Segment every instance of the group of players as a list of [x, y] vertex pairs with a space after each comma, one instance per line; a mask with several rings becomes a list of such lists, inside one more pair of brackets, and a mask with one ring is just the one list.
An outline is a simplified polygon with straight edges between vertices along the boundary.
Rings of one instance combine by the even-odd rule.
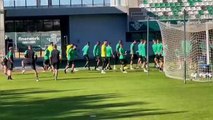
[[[114, 63], [114, 67], [113, 69], [116, 70], [116, 63], [117, 65], [119, 60], [121, 65], [120, 69], [122, 73], [127, 73], [126, 69], [127, 61], [127, 52], [124, 48], [123, 44], [121, 40], [116, 44], [115, 52], [113, 52], [112, 48], [110, 45], [110, 43], [105, 40], [102, 44], [99, 41], [94, 45], [93, 50], [93, 55], [95, 59], [96, 64], [94, 69], [97, 70], [102, 62], [101, 74], [105, 74], [107, 69], [110, 70], [112, 69], [111, 64], [112, 62]], [[147, 58], [146, 47], [146, 40], [140, 40], [140, 41], [136, 47], [137, 42], [136, 40], [131, 43], [130, 48], [130, 69], [133, 70], [136, 68], [142, 68], [144, 72], [148, 72], [147, 69], [147, 61], [146, 56]], [[43, 67], [45, 71], [50, 69], [53, 73], [55, 81], [56, 79], [57, 81], [60, 61], [61, 59], [60, 55], [60, 51], [57, 49], [57, 45], [55, 45], [51, 42], [49, 46], [46, 48], [44, 56], [44, 63]], [[38, 73], [36, 69], [36, 64], [37, 56], [35, 50], [34, 52], [31, 45], [29, 45], [27, 50], [25, 51], [24, 56], [25, 57], [22, 61], [22, 73], [26, 72], [25, 71], [25, 66], [29, 64], [34, 71], [36, 79], [36, 81], [39, 81]], [[71, 68], [71, 72], [74, 72], [75, 68], [75, 61], [77, 54], [76, 50], [77, 46], [73, 44], [69, 44], [66, 48], [66, 52], [67, 64], [64, 70], [65, 75], [66, 74], [68, 69]], [[153, 43], [152, 48], [155, 55], [154, 59], [156, 67], [160, 69], [161, 70], [163, 70], [163, 47], [162, 43], [159, 42], [159, 40], [153, 40]], [[4, 58], [2, 64], [4, 68], [4, 72], [7, 77], [8, 80], [12, 80], [12, 74], [14, 58], [13, 57], [13, 48], [9, 46], [9, 50], [7, 54]], [[90, 49], [90, 43], [88, 42], [83, 48], [82, 50], [84, 58], [86, 62], [84, 67], [89, 69], [90, 71], [90, 59], [89, 55]], [[138, 65], [134, 68], [133, 66], [134, 64]]]

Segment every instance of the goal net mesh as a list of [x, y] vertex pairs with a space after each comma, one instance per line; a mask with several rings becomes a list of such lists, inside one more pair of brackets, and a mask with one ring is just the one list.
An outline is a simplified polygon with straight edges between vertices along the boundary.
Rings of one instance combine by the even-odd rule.
[[[165, 52], [164, 61], [164, 69], [166, 76], [177, 79], [184, 79], [185, 73], [185, 69], [186, 71], [186, 79], [191, 79], [195, 73], [195, 79], [206, 78], [206, 76], [211, 74], [212, 76], [213, 53], [213, 23], [208, 22], [204, 23], [192, 23], [188, 22], [186, 25], [186, 40], [185, 42], [184, 33], [184, 24], [172, 24], [168, 23], [158, 22], [161, 30], [162, 40], [164, 47], [164, 54]], [[186, 65], [185, 67], [184, 60], [185, 58], [186, 60]], [[186, 49], [184, 50], [185, 45]], [[207, 46], [208, 43], [208, 48]]]

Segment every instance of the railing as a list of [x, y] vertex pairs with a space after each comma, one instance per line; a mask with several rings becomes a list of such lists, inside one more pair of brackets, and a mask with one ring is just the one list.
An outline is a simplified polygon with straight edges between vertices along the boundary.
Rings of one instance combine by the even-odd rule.
[[111, 0], [4, 0], [4, 7], [11, 8], [17, 8], [22, 7], [26, 8], [37, 7], [67, 7], [65, 6], [70, 7], [68, 6], [73, 7], [85, 7], [102, 6], [110, 6], [111, 4], [110, 5]]

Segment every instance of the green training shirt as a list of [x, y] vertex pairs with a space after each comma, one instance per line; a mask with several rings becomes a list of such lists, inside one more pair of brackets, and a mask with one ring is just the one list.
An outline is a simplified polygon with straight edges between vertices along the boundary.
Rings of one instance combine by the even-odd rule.
[[131, 43], [130, 48], [130, 54], [136, 54], [136, 48], [134, 43]]
[[118, 42], [116, 45], [116, 52], [119, 52], [120, 44]]
[[44, 60], [48, 60], [50, 55], [50, 53], [48, 49], [46, 49], [44, 55]]
[[119, 55], [120, 53], [119, 59], [125, 59], [125, 50], [123, 48], [119, 48]]
[[93, 55], [96, 56], [100, 56], [101, 54], [101, 49], [99, 45], [95, 45], [93, 49]]
[[7, 59], [11, 59], [13, 62], [13, 53], [9, 51], [7, 54]]
[[142, 43], [139, 43], [138, 46], [138, 51], [137, 51], [139, 56], [141, 56], [141, 53]]
[[157, 53], [157, 44], [156, 43], [152, 45], [152, 49], [155, 56]]
[[146, 57], [146, 44], [142, 44], [141, 47], [141, 56]]
[[106, 57], [112, 57], [112, 50], [111, 46], [107, 46], [106, 49]]
[[74, 49], [70, 49], [68, 52], [68, 56], [67, 57], [68, 61], [74, 60], [75, 54], [75, 50]]
[[156, 52], [159, 56], [161, 54], [162, 56], [163, 48], [163, 44], [161, 43], [157, 43], [157, 50], [156, 51], [158, 52]]
[[83, 51], [83, 55], [88, 55], [89, 53], [89, 45], [85, 45], [82, 50]]

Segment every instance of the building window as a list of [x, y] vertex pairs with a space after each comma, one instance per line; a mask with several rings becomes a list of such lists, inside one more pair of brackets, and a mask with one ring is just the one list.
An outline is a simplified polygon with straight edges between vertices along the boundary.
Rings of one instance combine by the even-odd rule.
[[82, 6], [81, 0], [72, 0], [71, 3], [72, 6]]
[[15, 6], [20, 6], [18, 7], [23, 6], [21, 7], [26, 6], [26, 1], [24, 0], [16, 0], [15, 2]]
[[90, 6], [94, 4], [93, 1], [94, 0], [83, 0], [83, 5], [86, 6]]
[[[40, 0], [40, 4], [42, 6], [48, 6], [48, 0]], [[38, 1], [39, 1], [39, 0], [38, 0]]]
[[59, 6], [59, 0], [52, 0], [52, 6]]
[[36, 31], [36, 27], [34, 21], [32, 20], [24, 20], [24, 29], [23, 27], [24, 31], [28, 32], [32, 32]]
[[26, 2], [27, 6], [32, 7], [33, 7], [37, 6], [37, 0], [26, 0]]
[[4, 6], [7, 7], [14, 7], [14, 0], [4, 0]]
[[14, 28], [14, 21], [12, 20], [8, 20], [6, 21], [5, 22], [5, 27], [6, 25], [5, 30], [7, 32], [14, 32], [15, 28], [14, 30], [15, 26]]
[[100, 5], [101, 7], [104, 3], [104, 1], [103, 0], [94, 0], [94, 5], [98, 5], [99, 6]]
[[60, 0], [60, 5], [69, 6], [70, 6], [70, 0]]
[[105, 0], [105, 6], [110, 6], [110, 0]]
[[44, 20], [44, 31], [51, 31], [53, 28], [53, 21], [51, 20]]
[[58, 31], [56, 30], [60, 30], [60, 20], [53, 20], [53, 30]]
[[39, 31], [43, 31], [43, 20], [36, 20], [36, 25], [38, 33]]
[[50, 31], [60, 31], [60, 19], [56, 19], [50, 20], [51, 19], [48, 19], [44, 20], [6, 20], [5, 23], [5, 31], [8, 32], [33, 32]]
[[24, 25], [23, 20], [16, 20], [15, 23], [15, 31], [18, 32], [23, 32], [24, 30]]

